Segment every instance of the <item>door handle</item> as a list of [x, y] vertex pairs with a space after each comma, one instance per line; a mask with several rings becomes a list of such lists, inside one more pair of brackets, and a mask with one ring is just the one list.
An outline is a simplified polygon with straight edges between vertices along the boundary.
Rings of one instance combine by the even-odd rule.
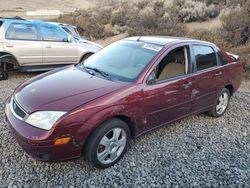
[[220, 70], [220, 72], [216, 72], [215, 75], [216, 76], [221, 76], [223, 74]]
[[48, 45], [47, 44], [46, 48], [52, 48], [52, 46]]
[[9, 45], [5, 45], [7, 46], [5, 47], [12, 48], [15, 46], [10, 44]]
[[183, 89], [187, 89], [192, 86], [192, 82], [190, 80], [189, 82], [185, 82], [182, 86], [185, 88]]

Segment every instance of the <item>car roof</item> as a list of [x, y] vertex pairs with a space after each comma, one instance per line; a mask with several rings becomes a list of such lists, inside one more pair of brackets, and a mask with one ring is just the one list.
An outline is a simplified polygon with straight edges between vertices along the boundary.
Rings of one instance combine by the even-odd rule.
[[10, 18], [6, 18], [0, 17], [0, 21], [8, 22], [23, 23], [29, 23], [39, 25], [57, 25], [49, 22], [48, 22], [40, 20], [26, 19], [25, 19], [18, 17]]
[[133, 37], [130, 37], [123, 40], [135, 41], [139, 41], [154, 44], [164, 46], [166, 46], [170, 44], [181, 43], [185, 42], [200, 43], [206, 44], [210, 45], [215, 46], [213, 43], [205, 41], [192, 39], [183, 37], [179, 37], [165, 36], [137, 36]]
[[74, 28], [78, 28], [76, 26], [69, 24], [57, 22], [47, 22], [49, 23], [61, 26], [68, 26]]

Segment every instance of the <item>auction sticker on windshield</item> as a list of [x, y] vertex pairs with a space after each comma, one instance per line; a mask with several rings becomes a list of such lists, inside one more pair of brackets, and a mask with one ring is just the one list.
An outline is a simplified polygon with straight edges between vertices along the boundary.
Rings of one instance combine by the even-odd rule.
[[156, 51], [158, 52], [163, 48], [155, 45], [149, 44], [145, 44], [141, 47], [143, 48]]

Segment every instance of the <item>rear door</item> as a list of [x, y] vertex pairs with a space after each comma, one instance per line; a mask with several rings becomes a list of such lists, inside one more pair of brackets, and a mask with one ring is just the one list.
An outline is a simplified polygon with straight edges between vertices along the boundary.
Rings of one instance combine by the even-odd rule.
[[41, 25], [39, 26], [39, 30], [43, 38], [42, 47], [43, 45], [43, 64], [72, 64], [77, 63], [79, 54], [78, 53], [78, 48], [77, 43], [71, 42], [73, 41], [68, 41], [68, 37], [67, 33], [57, 26], [55, 25], [49, 24], [47, 25]]
[[195, 76], [193, 82], [193, 96], [195, 100], [193, 108], [193, 112], [201, 112], [206, 110], [210, 108], [214, 105], [218, 96], [224, 85], [224, 70], [223, 66], [221, 66], [219, 61], [214, 47], [208, 45], [198, 44], [193, 44], [192, 47], [193, 60], [195, 72]]
[[20, 66], [31, 65], [41, 65], [42, 63], [42, 46], [41, 37], [38, 32], [36, 25], [29, 23], [11, 23], [7, 28], [3, 45], [6, 52], [8, 52], [14, 56], [17, 60], [20, 65]]

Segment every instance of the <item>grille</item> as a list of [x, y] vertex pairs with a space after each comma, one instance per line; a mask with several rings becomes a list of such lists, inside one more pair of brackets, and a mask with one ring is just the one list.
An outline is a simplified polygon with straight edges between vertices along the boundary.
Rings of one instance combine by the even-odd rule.
[[21, 109], [17, 103], [12, 99], [12, 108], [15, 114], [19, 117], [23, 119], [26, 115], [25, 111]]

